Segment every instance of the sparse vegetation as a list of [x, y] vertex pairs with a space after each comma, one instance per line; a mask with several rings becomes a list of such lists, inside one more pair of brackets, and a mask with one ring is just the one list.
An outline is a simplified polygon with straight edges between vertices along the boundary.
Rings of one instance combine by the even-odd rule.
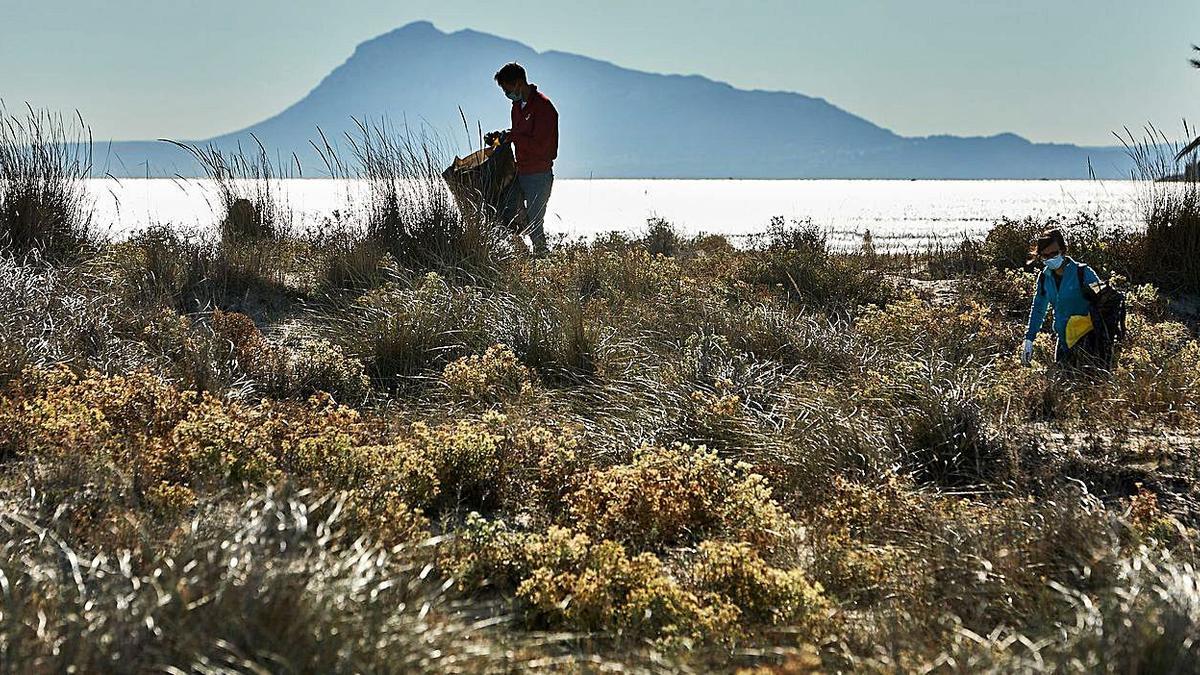
[[[662, 222], [641, 236], [562, 246], [546, 260], [524, 260], [490, 239], [456, 240], [466, 225], [438, 194], [413, 203], [406, 190], [439, 190], [434, 181], [403, 183], [400, 168], [384, 166], [375, 178], [385, 213], [367, 209], [332, 236], [297, 234], [276, 222], [267, 240], [239, 230], [209, 244], [162, 228], [107, 246], [85, 259], [29, 260], [10, 251], [0, 261], [5, 321], [0, 332], [0, 672], [102, 671], [116, 659], [127, 669], [254, 669], [290, 672], [575, 670], [803, 672], [803, 668], [861, 672], [1054, 670], [1190, 672], [1200, 655], [1200, 595], [1195, 546], [1200, 520], [1200, 353], [1196, 317], [1179, 311], [1180, 268], [1146, 262], [1157, 232], [1108, 232], [1087, 216], [1058, 219], [1082, 257], [1130, 291], [1130, 334], [1110, 375], [1087, 375], [1047, 366], [1051, 344], [1038, 337], [1038, 366], [1022, 368], [1016, 356], [1033, 277], [1023, 269], [1028, 233], [1046, 223], [1004, 221], [986, 237], [918, 254], [832, 250], [812, 224], [775, 222], [768, 235], [740, 250], [717, 236], [686, 238]], [[445, 239], [417, 236], [428, 224]]]

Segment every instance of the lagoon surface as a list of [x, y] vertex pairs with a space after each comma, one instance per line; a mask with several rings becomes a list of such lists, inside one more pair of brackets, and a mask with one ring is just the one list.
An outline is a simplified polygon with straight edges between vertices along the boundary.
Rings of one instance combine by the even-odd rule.
[[[685, 233], [751, 234], [765, 230], [773, 217], [810, 221], [830, 232], [831, 242], [852, 243], [869, 229], [878, 244], [913, 245], [940, 238], [983, 233], [996, 219], [1072, 215], [1082, 212], [1096, 215], [1104, 224], [1138, 225], [1146, 185], [1128, 181], [1005, 181], [773, 180], [559, 180], [554, 187], [547, 219], [547, 232], [577, 238], [618, 230], [637, 233], [650, 217], [667, 219]], [[96, 203], [97, 222], [119, 237], [153, 224], [166, 224], [191, 231], [215, 226], [215, 190], [209, 181], [174, 179], [100, 179], [87, 182]], [[280, 180], [279, 189], [295, 227], [318, 226], [335, 211], [348, 212], [361, 198], [363, 186], [360, 182], [322, 179]]]

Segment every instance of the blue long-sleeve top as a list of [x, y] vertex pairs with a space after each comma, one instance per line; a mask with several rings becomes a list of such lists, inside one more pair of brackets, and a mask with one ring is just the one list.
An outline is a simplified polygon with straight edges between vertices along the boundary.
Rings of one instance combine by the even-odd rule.
[[1034, 340], [1043, 322], [1048, 306], [1054, 306], [1054, 330], [1061, 344], [1065, 344], [1066, 326], [1070, 316], [1089, 314], [1090, 304], [1083, 294], [1083, 290], [1079, 283], [1079, 269], [1083, 270], [1084, 280], [1088, 285], [1099, 284], [1099, 278], [1089, 266], [1079, 263], [1068, 257], [1061, 268], [1062, 275], [1058, 284], [1051, 278], [1055, 273], [1045, 269], [1038, 275], [1025, 339]]

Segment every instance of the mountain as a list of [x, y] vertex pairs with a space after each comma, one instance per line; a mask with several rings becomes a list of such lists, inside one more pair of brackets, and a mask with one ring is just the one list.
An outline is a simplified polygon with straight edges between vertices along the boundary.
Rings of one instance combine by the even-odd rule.
[[[1128, 176], [1128, 161], [1121, 149], [1033, 143], [1012, 134], [984, 137], [903, 137], [822, 100], [797, 93], [743, 90], [702, 77], [654, 74], [624, 68], [592, 58], [557, 51], [538, 52], [518, 42], [470, 30], [444, 33], [427, 22], [416, 22], [366, 42], [299, 101], [269, 119], [233, 133], [197, 142], [230, 149], [257, 136], [273, 154], [286, 157], [295, 152], [307, 176], [321, 175], [325, 167], [310, 145], [320, 127], [330, 139], [354, 129], [352, 118], [382, 121], [431, 134], [460, 152], [466, 151], [477, 131], [508, 127], [508, 103], [491, 77], [504, 62], [519, 60], [560, 111], [560, 151], [555, 173], [561, 177], [752, 178], [1066, 178]], [[114, 143], [106, 169], [119, 176], [194, 175], [199, 169], [182, 150], [164, 142]], [[460, 108], [470, 121], [470, 133], [463, 127]]]

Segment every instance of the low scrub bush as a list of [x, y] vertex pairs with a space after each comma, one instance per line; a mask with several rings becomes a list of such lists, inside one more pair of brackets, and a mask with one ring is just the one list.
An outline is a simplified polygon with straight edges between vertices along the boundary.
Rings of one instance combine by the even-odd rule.
[[761, 477], [748, 472], [748, 466], [721, 459], [706, 449], [680, 446], [671, 448], [644, 447], [636, 453], [631, 464], [592, 471], [567, 499], [571, 520], [579, 530], [597, 539], [617, 540], [637, 550], [660, 550], [664, 547], [694, 543], [704, 538], [721, 537], [753, 543], [760, 550], [771, 551], [795, 535], [796, 525], [771, 498], [770, 489]]
[[348, 305], [333, 309], [331, 316], [323, 317], [323, 337], [366, 365], [371, 378], [384, 389], [416, 385], [417, 378], [439, 372], [456, 359], [492, 345], [485, 331], [487, 307], [481, 294], [473, 288], [451, 286], [441, 276], [431, 272], [410, 285], [393, 282], [372, 290]]
[[1018, 341], [1023, 324], [998, 314], [991, 306], [969, 299], [955, 306], [935, 305], [915, 297], [908, 297], [880, 307], [867, 308], [855, 322], [856, 332], [860, 338], [866, 338], [874, 347], [889, 347], [919, 359], [931, 354], [955, 364], [967, 363], [973, 360], [986, 361], [1006, 352]]
[[295, 398], [306, 398], [319, 392], [327, 393], [340, 402], [354, 405], [363, 401], [371, 394], [370, 382], [365, 367], [360, 360], [347, 356], [341, 348], [323, 339], [315, 338], [301, 340], [294, 348], [289, 348], [283, 376], [282, 389], [284, 395]]
[[219, 242], [186, 236], [168, 227], [153, 227], [112, 248], [99, 262], [99, 267], [116, 280], [130, 302], [136, 305], [168, 307], [183, 312], [205, 311], [214, 307], [239, 312], [266, 315], [291, 303], [310, 286], [311, 271], [307, 269], [301, 243], [291, 239], [270, 241], [240, 238]]
[[[286, 450], [307, 438], [344, 438], [355, 445], [367, 445], [366, 425], [353, 411], [314, 400], [298, 404], [269, 402], [253, 406], [178, 388], [160, 377], [147, 373], [108, 377], [96, 373], [80, 376], [63, 369], [26, 371], [18, 385], [0, 400], [0, 445], [5, 455], [27, 462], [45, 499], [69, 497], [78, 482], [90, 480], [97, 471], [116, 477], [111, 498], [131, 509], [150, 491], [182, 490], [206, 494], [243, 483], [263, 485], [275, 482], [285, 468]], [[80, 465], [93, 467], [91, 471], [80, 471]]]
[[1025, 268], [1030, 256], [1030, 247], [1039, 232], [1047, 228], [1050, 224], [1028, 217], [1022, 220], [1003, 218], [992, 225], [983, 241], [981, 252], [992, 266], [999, 269], [1009, 269], [1016, 270]]
[[464, 357], [448, 365], [443, 372], [442, 378], [452, 398], [479, 403], [496, 403], [513, 397], [532, 393], [532, 377], [529, 369], [522, 365], [510, 347], [500, 344], [489, 348], [484, 354]]
[[1165, 414], [1168, 421], [1194, 417], [1200, 389], [1200, 344], [1186, 327], [1175, 321], [1150, 323], [1137, 316], [1129, 318], [1129, 334], [1119, 350], [1110, 386], [1101, 388], [1105, 397], [1095, 403], [1103, 405], [1106, 398], [1112, 412], [1127, 411]]
[[660, 218], [652, 218], [647, 223], [645, 233], [638, 242], [652, 256], [661, 255], [671, 257], [678, 255], [681, 251], [683, 244], [682, 238], [673, 226], [665, 220]]
[[893, 288], [879, 271], [868, 266], [866, 257], [859, 254], [832, 253], [827, 248], [825, 235], [811, 223], [802, 223], [789, 227], [777, 218], [767, 234], [755, 244], [748, 266], [741, 273], [741, 278], [750, 285], [780, 290], [789, 300], [820, 309], [842, 314], [850, 313], [860, 305], [885, 303], [893, 294]]
[[[284, 457], [291, 475], [309, 477], [328, 488], [350, 492], [352, 505], [368, 510], [377, 520], [372, 530], [376, 536], [397, 531], [387, 518], [402, 514], [401, 523], [412, 521], [407, 512], [436, 516], [462, 509], [556, 512], [560, 494], [570, 487], [577, 464], [574, 452], [577, 441], [569, 431], [558, 431], [535, 425], [512, 423], [503, 415], [491, 412], [480, 417], [436, 424], [416, 422], [392, 436], [385, 436], [387, 444], [321, 427]], [[399, 530], [411, 536], [413, 528]]]
[[534, 626], [556, 627], [579, 631], [602, 631], [629, 638], [655, 638], [668, 646], [680, 639], [725, 642], [775, 626], [802, 627], [807, 633], [821, 629], [828, 607], [820, 586], [809, 581], [800, 569], [784, 570], [771, 567], [748, 545], [702, 542], [695, 557], [675, 574], [668, 563], [654, 553], [631, 554], [620, 542], [597, 540], [563, 527], [551, 527], [543, 534], [517, 532], [501, 522], [474, 517], [468, 521], [460, 540], [450, 548], [461, 583], [469, 587], [485, 582], [514, 591], [523, 608], [525, 620]]
[[320, 338], [302, 338], [293, 346], [274, 344], [265, 337], [249, 316], [215, 310], [210, 321], [215, 338], [228, 347], [234, 370], [244, 375], [263, 393], [278, 397], [304, 399], [319, 392], [331, 395], [338, 401], [351, 404], [362, 403], [372, 391], [364, 366], [360, 360], [346, 356], [340, 347]]

